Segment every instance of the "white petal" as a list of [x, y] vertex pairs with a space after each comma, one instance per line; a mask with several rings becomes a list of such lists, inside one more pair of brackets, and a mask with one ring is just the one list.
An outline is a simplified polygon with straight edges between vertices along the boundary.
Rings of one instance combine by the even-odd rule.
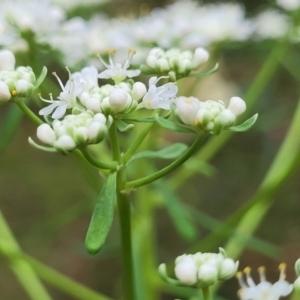
[[58, 105], [57, 103], [53, 103], [48, 106], [44, 108], [39, 111], [39, 115], [50, 115], [53, 111]]

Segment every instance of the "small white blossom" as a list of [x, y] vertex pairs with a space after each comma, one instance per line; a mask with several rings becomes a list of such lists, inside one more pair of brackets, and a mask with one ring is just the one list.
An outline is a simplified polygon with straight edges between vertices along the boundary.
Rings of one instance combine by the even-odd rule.
[[196, 283], [197, 281], [197, 267], [195, 262], [193, 259], [192, 255], [184, 255], [177, 258], [175, 262], [175, 274], [178, 279], [182, 282], [188, 285], [192, 285]]
[[50, 100], [48, 100], [41, 98], [44, 102], [50, 103], [50, 105], [40, 110], [38, 114], [46, 116], [52, 114], [52, 119], [58, 119], [62, 117], [66, 112], [66, 110], [75, 107], [77, 103], [77, 99], [84, 90], [85, 85], [79, 73], [72, 75], [68, 69], [69, 75], [69, 79], [64, 87], [64, 85], [56, 73], [52, 73], [57, 79], [62, 90], [62, 91], [58, 97], [59, 100], [54, 100], [51, 93], [50, 96]]
[[260, 267], [258, 270], [260, 277], [260, 283], [256, 285], [252, 278], [250, 274], [251, 270], [248, 266], [244, 271], [246, 275], [246, 282], [244, 281], [242, 272], [237, 272], [237, 277], [239, 284], [241, 288], [238, 293], [240, 300], [278, 300], [282, 297], [289, 295], [293, 289], [293, 285], [288, 283], [285, 279], [285, 273], [286, 265], [282, 263], [279, 267], [280, 273], [279, 279], [276, 283], [272, 284], [266, 280], [265, 271], [265, 267]]
[[193, 97], [184, 97], [182, 96], [175, 99], [175, 112], [176, 114], [184, 124], [189, 125], [195, 125], [197, 113], [200, 106], [200, 102], [197, 98]]
[[115, 63], [114, 58], [116, 51], [117, 50], [113, 50], [109, 52], [109, 64], [108, 64], [102, 59], [100, 55], [98, 55], [99, 58], [101, 62], [107, 69], [99, 74], [98, 77], [101, 79], [110, 79], [110, 78], [114, 80], [115, 84], [117, 84], [124, 80], [127, 77], [131, 78], [140, 75], [141, 70], [127, 70], [129, 67], [131, 63], [134, 53], [135, 55], [135, 50], [129, 49], [128, 53], [128, 57], [123, 66], [122, 65], [121, 63]]
[[0, 81], [0, 102], [6, 102], [11, 99], [11, 94], [8, 87], [6, 83], [1, 80]]
[[166, 77], [151, 77], [149, 81], [149, 87], [147, 92], [143, 98], [142, 103], [140, 103], [138, 108], [145, 107], [143, 108], [150, 109], [154, 109], [161, 108], [166, 110], [170, 110], [170, 106], [172, 102], [173, 102], [178, 91], [178, 88], [176, 84], [170, 82], [158, 87], [156, 85], [160, 79], [164, 78]]

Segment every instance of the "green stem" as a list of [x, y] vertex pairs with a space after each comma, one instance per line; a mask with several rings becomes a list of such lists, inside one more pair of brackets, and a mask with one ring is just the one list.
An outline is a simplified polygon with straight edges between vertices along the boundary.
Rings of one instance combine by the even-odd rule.
[[204, 136], [199, 136], [196, 138], [194, 142], [188, 150], [180, 157], [174, 161], [169, 165], [155, 173], [139, 179], [125, 183], [125, 188], [127, 189], [136, 188], [152, 182], [159, 179], [172, 171], [182, 164], [195, 152], [199, 145], [203, 142], [207, 135], [202, 135]]
[[[121, 166], [117, 174], [117, 202], [119, 218], [120, 226], [121, 244], [123, 267], [123, 280], [124, 300], [135, 300], [135, 289], [132, 247], [131, 220], [131, 210], [130, 201], [127, 196], [121, 192], [123, 188], [125, 180], [125, 166]], [[109, 130], [113, 159], [121, 164], [121, 151], [120, 151], [116, 125], [113, 123]]]
[[[51, 300], [50, 296], [37, 276], [32, 268], [24, 259], [20, 258], [16, 258], [8, 254], [7, 257], [10, 261], [10, 265], [13, 271], [21, 284], [29, 296], [33, 300]], [[0, 210], [0, 235], [1, 239], [5, 240], [5, 245], [11, 250], [15, 252], [19, 252], [20, 248], [18, 244], [8, 226], [4, 217]]]
[[[295, 169], [299, 162], [300, 154], [299, 156], [300, 140], [299, 132], [300, 124], [300, 99], [288, 132], [282, 144], [278, 153], [262, 183], [254, 197], [256, 201], [244, 216], [240, 222], [236, 230], [237, 234], [246, 236], [251, 236], [254, 231], [255, 231], [274, 201], [273, 195], [275, 191], [277, 191], [284, 181], [292, 172]], [[243, 243], [234, 237], [229, 240], [226, 247], [227, 255], [234, 258], [239, 256], [247, 241], [247, 239], [243, 239]]]
[[19, 107], [29, 119], [33, 121], [35, 124], [39, 125], [43, 124], [43, 122], [37, 115], [33, 113], [29, 107], [23, 102], [25, 101], [19, 101], [15, 103], [19, 106]]
[[129, 160], [130, 160], [132, 156], [136, 151], [147, 135], [152, 127], [154, 123], [147, 123], [137, 137], [128, 149], [123, 156], [123, 161], [125, 165]]
[[118, 191], [117, 196], [117, 201], [119, 216], [120, 225], [121, 241], [122, 248], [123, 270], [123, 276], [124, 298], [126, 300], [132, 300], [136, 299], [135, 294], [135, 287], [133, 265], [132, 243], [131, 224], [131, 212], [130, 201], [126, 195]]
[[[254, 81], [246, 93], [243, 98], [247, 104], [247, 111], [250, 112], [257, 99], [264, 89], [272, 77], [277, 68], [282, 57], [289, 47], [290, 43], [286, 41], [281, 41], [273, 49], [256, 77]], [[207, 161], [211, 160], [214, 156], [226, 143], [234, 134], [231, 132], [227, 131], [218, 136], [211, 138], [204, 146], [194, 158], [201, 161]], [[172, 187], [177, 189], [187, 181], [190, 177], [194, 175], [195, 171], [187, 168], [183, 168], [175, 174], [169, 181]]]
[[210, 287], [205, 287], [207, 288], [202, 288], [203, 298], [205, 300], [212, 300], [211, 294], [209, 288]]
[[114, 171], [117, 170], [118, 164], [118, 162], [117, 161], [107, 162], [103, 162], [96, 159], [91, 155], [87, 148], [88, 147], [82, 147], [78, 150], [80, 150], [84, 157], [89, 163], [97, 168], [102, 169], [106, 169]]

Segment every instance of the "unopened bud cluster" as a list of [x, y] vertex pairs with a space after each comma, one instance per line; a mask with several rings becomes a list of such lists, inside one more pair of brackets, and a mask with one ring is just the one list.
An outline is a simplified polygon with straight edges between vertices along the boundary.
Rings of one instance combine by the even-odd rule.
[[223, 281], [233, 277], [236, 273], [238, 265], [238, 262], [235, 262], [232, 258], [227, 258], [224, 250], [220, 248], [220, 253], [201, 253], [201, 252], [191, 255], [192, 254], [187, 255], [185, 254], [176, 258], [175, 263], [175, 274], [178, 280], [185, 285], [201, 287], [207, 287], [214, 284], [218, 281]]
[[43, 142], [53, 147], [57, 150], [64, 153], [70, 152], [79, 146], [83, 146], [89, 144], [95, 144], [101, 142], [105, 137], [107, 133], [106, 118], [103, 114], [99, 113], [95, 114], [87, 111], [87, 112], [76, 114], [71, 115], [67, 115], [62, 121], [58, 120], [53, 120], [52, 126], [46, 123], [39, 126], [37, 130], [37, 137]]
[[246, 104], [241, 98], [237, 97], [232, 97], [227, 108], [226, 109], [225, 105], [223, 101], [212, 101], [214, 100], [201, 101], [194, 97], [178, 97], [175, 101], [175, 113], [184, 124], [197, 127], [205, 131], [209, 132], [213, 134], [219, 134], [221, 130], [229, 128], [234, 125], [237, 116], [243, 113], [246, 109]]
[[89, 110], [96, 112], [102, 112], [107, 115], [111, 114], [113, 115], [119, 113], [129, 113], [136, 109], [140, 100], [146, 93], [147, 89], [145, 85], [141, 82], [135, 82], [132, 86], [130, 83], [122, 82], [117, 85], [106, 84], [100, 87], [95, 87], [88, 91], [83, 92], [79, 97], [81, 103]]
[[201, 65], [208, 61], [209, 57], [209, 53], [205, 49], [201, 48], [196, 48], [194, 52], [188, 50], [184, 51], [174, 48], [165, 51], [162, 49], [157, 47], [152, 49], [149, 54], [146, 60], [147, 65], [142, 67], [143, 72], [151, 74], [155, 74], [168, 75], [171, 81], [175, 81], [180, 78], [188, 76], [193, 70], [197, 70]]
[[0, 103], [9, 101], [13, 97], [29, 97], [34, 89], [34, 85], [36, 81], [35, 75], [30, 67], [25, 67], [21, 66], [15, 69], [15, 58], [12, 52], [5, 50], [0, 51]]

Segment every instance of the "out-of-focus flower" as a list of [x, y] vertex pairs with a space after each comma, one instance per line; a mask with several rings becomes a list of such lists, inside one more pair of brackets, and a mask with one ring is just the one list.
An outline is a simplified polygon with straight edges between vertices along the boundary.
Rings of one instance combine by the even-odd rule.
[[209, 53], [205, 49], [201, 48], [196, 48], [194, 52], [188, 50], [184, 51], [174, 48], [165, 51], [161, 48], [157, 47], [152, 49], [149, 54], [146, 61], [147, 65], [142, 65], [142, 71], [146, 73], [161, 75], [168, 75], [171, 80], [175, 81], [180, 78], [188, 76], [193, 70], [196, 70], [209, 59]]
[[296, 10], [300, 8], [300, 1], [298, 0], [276, 0], [277, 5], [288, 11], [292, 11]]
[[185, 254], [180, 256], [176, 258], [175, 263], [175, 275], [178, 280], [179, 281], [169, 278], [166, 272], [165, 264], [160, 265], [159, 270], [161, 276], [168, 282], [175, 285], [196, 286], [196, 287], [205, 288], [214, 284], [219, 281], [223, 281], [233, 277], [236, 273], [238, 265], [238, 262], [236, 262], [230, 258], [227, 258], [226, 253], [224, 249], [220, 248], [220, 252], [218, 254], [214, 253], [203, 253], [199, 252], [193, 255], [189, 254]]
[[[14, 54], [10, 51], [6, 50], [2, 50], [0, 53], [0, 102], [6, 102], [12, 99], [15, 101], [24, 97], [29, 97], [33, 91], [36, 87], [36, 77], [31, 68], [22, 66], [15, 68], [15, 59]], [[46, 76], [46, 70], [44, 74]]]
[[279, 280], [273, 284], [272, 284], [266, 280], [265, 271], [265, 267], [260, 267], [258, 270], [260, 277], [260, 283], [256, 285], [253, 280], [250, 273], [251, 271], [250, 267], [245, 268], [244, 272], [246, 276], [246, 282], [244, 281], [242, 272], [237, 272], [237, 278], [241, 288], [238, 292], [238, 294], [241, 300], [278, 300], [282, 297], [289, 295], [293, 289], [293, 285], [288, 283], [285, 279], [285, 275], [286, 265], [283, 263], [279, 265], [280, 275]]
[[122, 67], [122, 63], [117, 63], [114, 61], [114, 57], [116, 52], [116, 50], [109, 51], [109, 64], [108, 64], [102, 59], [100, 55], [98, 55], [99, 58], [101, 62], [107, 69], [99, 74], [98, 77], [101, 79], [113, 79], [116, 85], [122, 81], [127, 77], [130, 78], [135, 77], [139, 75], [141, 71], [139, 70], [127, 70], [129, 67], [131, 63], [133, 56], [136, 52], [132, 49], [129, 49], [127, 59]]

